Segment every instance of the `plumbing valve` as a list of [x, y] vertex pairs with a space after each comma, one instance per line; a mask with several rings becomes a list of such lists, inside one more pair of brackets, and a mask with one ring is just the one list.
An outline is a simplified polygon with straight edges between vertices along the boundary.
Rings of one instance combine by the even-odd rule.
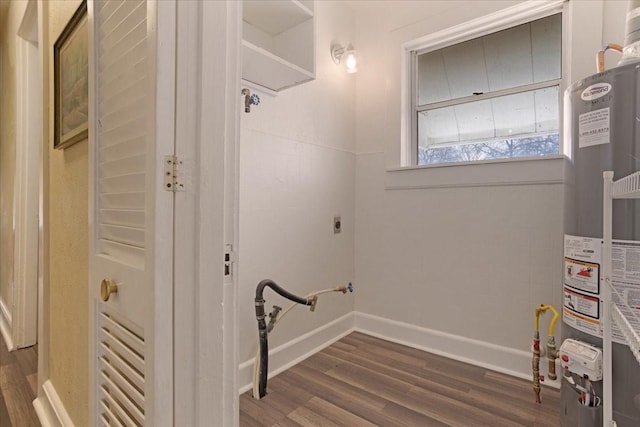
[[244, 107], [245, 113], [250, 113], [251, 111], [251, 105], [256, 105], [256, 106], [260, 104], [260, 97], [256, 94], [251, 94], [250, 90], [246, 88], [241, 89], [241, 93], [244, 97]]
[[344, 294], [348, 293], [346, 292], [352, 293], [353, 291], [353, 286], [351, 282], [349, 282], [348, 286], [342, 286], [335, 288], [335, 290], [343, 293]]
[[549, 336], [546, 347], [547, 348], [548, 370], [548, 375], [551, 380], [557, 380], [555, 361], [559, 356], [559, 351], [556, 349], [554, 336]]
[[272, 311], [269, 315], [270, 320], [267, 326], [267, 332], [271, 332], [273, 329], [275, 325], [277, 318], [278, 314], [282, 309], [281, 307], [277, 306], [274, 305]]

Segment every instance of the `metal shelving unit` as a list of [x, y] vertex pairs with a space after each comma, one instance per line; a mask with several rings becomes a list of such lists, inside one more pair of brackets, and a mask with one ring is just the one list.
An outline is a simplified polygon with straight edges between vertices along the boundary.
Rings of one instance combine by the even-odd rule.
[[614, 175], [613, 171], [607, 171], [602, 174], [604, 180], [603, 201], [603, 252], [602, 266], [604, 286], [602, 286], [603, 326], [603, 425], [613, 427], [617, 425], [613, 418], [612, 393], [612, 326], [613, 322], [620, 330], [636, 359], [640, 365], [640, 316], [636, 311], [624, 303], [624, 298], [612, 285], [612, 200], [617, 199], [640, 199], [640, 171], [613, 182]]

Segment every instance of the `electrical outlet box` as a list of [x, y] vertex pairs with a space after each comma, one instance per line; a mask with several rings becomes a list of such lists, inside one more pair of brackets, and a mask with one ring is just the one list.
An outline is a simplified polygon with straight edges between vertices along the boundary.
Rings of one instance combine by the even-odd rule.
[[341, 222], [341, 217], [339, 216], [334, 216], [333, 222], [334, 226], [334, 234], [337, 234], [341, 232], [342, 223]]

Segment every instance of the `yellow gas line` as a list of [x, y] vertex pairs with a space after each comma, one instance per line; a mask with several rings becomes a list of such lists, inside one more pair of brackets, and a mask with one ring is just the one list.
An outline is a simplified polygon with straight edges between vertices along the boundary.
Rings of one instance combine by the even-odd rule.
[[541, 403], [540, 394], [540, 381], [543, 380], [539, 372], [540, 349], [539, 338], [539, 319], [540, 315], [544, 315], [549, 310], [553, 313], [553, 317], [549, 325], [548, 339], [547, 344], [547, 357], [549, 365], [548, 374], [549, 378], [553, 380], [558, 379], [555, 370], [555, 361], [559, 355], [555, 345], [554, 331], [556, 322], [560, 318], [557, 310], [551, 305], [541, 305], [535, 309], [535, 326], [533, 344], [533, 357], [532, 361], [533, 383], [534, 392], [536, 397], [536, 403]]

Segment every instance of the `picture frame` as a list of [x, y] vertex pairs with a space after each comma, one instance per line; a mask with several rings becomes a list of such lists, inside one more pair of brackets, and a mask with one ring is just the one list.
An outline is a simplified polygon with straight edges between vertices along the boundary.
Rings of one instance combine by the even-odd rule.
[[87, 1], [83, 0], [78, 8], [54, 44], [54, 149], [63, 149], [88, 138], [88, 37], [87, 12]]

